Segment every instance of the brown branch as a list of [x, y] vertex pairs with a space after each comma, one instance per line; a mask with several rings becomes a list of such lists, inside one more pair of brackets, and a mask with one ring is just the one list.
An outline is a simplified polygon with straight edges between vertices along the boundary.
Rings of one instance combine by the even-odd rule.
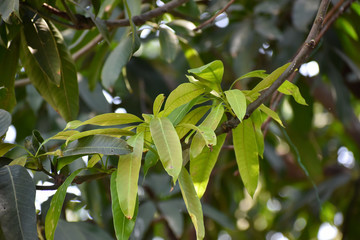
[[99, 42], [103, 40], [103, 36], [100, 34], [99, 34], [82, 48], [80, 49], [72, 55], [72, 56], [75, 62], [77, 60], [84, 55], [93, 49]]
[[[317, 42], [315, 40], [322, 28], [323, 23], [330, 1], [331, 0], [322, 0], [321, 2], [316, 16], [312, 27], [305, 41], [294, 58], [289, 66], [271, 86], [262, 92], [260, 96], [254, 101], [248, 105], [244, 119], [249, 118], [251, 114], [273, 94], [278, 88], [292, 73], [296, 72], [301, 65], [305, 62], [309, 55], [316, 46]], [[226, 132], [227, 132], [236, 127], [240, 122], [240, 120], [236, 118], [232, 118], [226, 122], [221, 125], [216, 131], [217, 135]]]
[[201, 24], [192, 31], [198, 31], [207, 25], [211, 24], [216, 18], [218, 16], [229, 8], [235, 1], [236, 0], [232, 0], [227, 4], [226, 5], [226, 6], [215, 14], [215, 15], [206, 21]]

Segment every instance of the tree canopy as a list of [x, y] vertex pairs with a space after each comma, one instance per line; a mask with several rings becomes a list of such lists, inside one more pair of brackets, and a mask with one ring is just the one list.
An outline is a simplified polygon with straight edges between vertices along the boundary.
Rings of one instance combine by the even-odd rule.
[[162, 0], [1, 0], [0, 9], [0, 239], [320, 239], [353, 239], [360, 235], [359, 219], [360, 95], [360, 2], [352, 0], [283, 0], [279, 1], [269, 0]]

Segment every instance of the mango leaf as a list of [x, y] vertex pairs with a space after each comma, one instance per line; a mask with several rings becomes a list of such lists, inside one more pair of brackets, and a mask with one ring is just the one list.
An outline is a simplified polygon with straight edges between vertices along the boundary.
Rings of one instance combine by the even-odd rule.
[[53, 197], [51, 201], [50, 206], [45, 219], [45, 233], [46, 239], [50, 240], [54, 239], [54, 236], [56, 228], [60, 215], [68, 186], [72, 183], [73, 179], [84, 169], [79, 169], [75, 171], [74, 171], [71, 175], [67, 177], [65, 181], [58, 189]]
[[107, 155], [120, 155], [127, 154], [131, 152], [130, 148], [124, 140], [117, 138], [106, 136], [96, 135], [92, 135], [94, 136], [90, 136], [82, 138], [69, 144], [67, 148], [63, 152], [64, 156], [82, 155], [91, 154], [98, 154], [96, 153]]
[[234, 90], [229, 90], [224, 92], [229, 103], [232, 109], [239, 120], [241, 121], [244, 117], [246, 113], [246, 108], [247, 104], [246, 103], [246, 99], [245, 95], [241, 91], [237, 89], [232, 89]]
[[100, 161], [104, 155], [102, 154], [94, 154], [88, 161], [87, 167], [90, 168], [94, 167], [96, 163]]
[[178, 107], [170, 113], [167, 117], [173, 124], [175, 126], [179, 125], [178, 124], [186, 115], [193, 107], [198, 101], [202, 96], [198, 96], [187, 103]]
[[175, 33], [166, 26], [164, 27], [160, 27], [159, 32], [159, 39], [161, 50], [161, 56], [169, 63], [173, 61], [177, 55], [178, 50], [179, 46], [179, 41]]
[[157, 116], [161, 109], [163, 103], [165, 99], [165, 98], [164, 94], [159, 94], [154, 101], [153, 108], [153, 112], [154, 116]]
[[[13, 148], [17, 146], [16, 144], [6, 143], [0, 143], [0, 157], [1, 157]], [[1, 123], [0, 125], [1, 127]]]
[[126, 218], [131, 219], [133, 218], [135, 210], [138, 188], [138, 182], [143, 150], [144, 138], [144, 134], [145, 133], [141, 132], [130, 138], [128, 141], [129, 142], [133, 141], [133, 144], [129, 144], [133, 147], [133, 152], [129, 154], [125, 155], [120, 155], [119, 158], [117, 172], [116, 182], [118, 198], [120, 205], [120, 207]]
[[25, 165], [27, 160], [27, 156], [21, 156], [21, 157], [14, 159], [9, 165], [9, 166], [18, 165], [22, 166], [23, 168]]
[[104, 114], [98, 115], [78, 125], [77, 126], [77, 127], [88, 124], [100, 126], [106, 126], [119, 125], [132, 123], [143, 122], [143, 120], [132, 114], [126, 113], [108, 113]]
[[5, 110], [1, 109], [0, 110], [0, 137], [2, 137], [7, 132], [9, 127], [11, 124], [12, 118], [10, 113]]
[[180, 106], [189, 102], [193, 99], [204, 93], [204, 88], [194, 84], [190, 83], [184, 83], [180, 85], [177, 88], [172, 91], [167, 99], [165, 104], [164, 109], [162, 116], [167, 116], [175, 109]]
[[249, 78], [259, 78], [263, 79], [269, 75], [265, 73], [267, 71], [263, 70], [256, 70], [245, 74], [238, 78], [234, 81], [229, 89], [233, 89], [232, 88], [236, 82], [237, 82], [244, 79]]
[[291, 63], [291, 62], [288, 63], [280, 67], [275, 70], [270, 74], [266, 77], [260, 82], [250, 91], [249, 95], [251, 95], [255, 93], [257, 93], [271, 86], [274, 81], [279, 78], [279, 77], [287, 68]]
[[259, 173], [259, 169], [258, 152], [256, 139], [254, 129], [251, 120], [247, 119], [240, 123], [236, 128], [232, 130], [234, 147], [236, 159], [241, 178], [248, 193], [253, 197], [258, 184]]
[[19, 37], [16, 37], [11, 43], [10, 47], [7, 49], [1, 46], [0, 47], [0, 73], [1, 71], [0, 78], [0, 88], [4, 86], [5, 93], [4, 95], [0, 94], [0, 104], [1, 108], [6, 109], [4, 110], [11, 111], [15, 107], [16, 103], [15, 93], [14, 86], [15, 76], [17, 68], [19, 61]]
[[57, 49], [57, 45], [55, 37], [48, 24], [43, 18], [35, 16], [30, 16], [30, 11], [28, 14], [24, 14], [22, 19], [24, 26], [23, 30], [29, 52], [33, 55], [42, 71], [43, 71], [50, 81], [55, 84], [59, 87], [61, 80], [61, 65], [60, 54]]
[[218, 137], [216, 146], [212, 150], [208, 148], [204, 148], [200, 154], [196, 157], [190, 159], [190, 172], [193, 183], [198, 197], [201, 198], [205, 192], [212, 170], [214, 167], [219, 155], [221, 149], [224, 143], [227, 134], [223, 134]]
[[182, 150], [179, 138], [171, 122], [166, 118], [156, 118], [151, 119], [150, 126], [150, 131], [155, 145], [158, 151], [159, 158], [168, 174], [173, 177], [173, 182], [175, 183], [181, 170], [182, 166]]
[[78, 128], [82, 123], [80, 120], [74, 120], [72, 121], [71, 121], [67, 123], [65, 129], [63, 130], [69, 130]]
[[[200, 127], [207, 127], [214, 131], [216, 129], [222, 118], [224, 113], [224, 108], [222, 104], [218, 104], [217, 106], [213, 108], [209, 114], [205, 119], [200, 125]], [[205, 142], [202, 137], [200, 133], [196, 133], [192, 140], [190, 147], [190, 155], [193, 159], [194, 158], [200, 154], [202, 150], [206, 143]]]
[[44, 141], [46, 142], [50, 140], [65, 140], [67, 139], [73, 135], [80, 133], [79, 131], [73, 130], [65, 130], [67, 131], [62, 131], [56, 134], [50, 138]]
[[276, 112], [267, 107], [263, 104], [259, 107], [259, 109], [270, 117], [277, 122], [283, 127], [284, 127], [284, 126], [280, 118]]
[[95, 135], [105, 135], [114, 137], [127, 136], [131, 136], [135, 134], [134, 132], [122, 129], [116, 128], [105, 128], [103, 129], [97, 129], [81, 132], [74, 134], [68, 137], [66, 141], [66, 145], [71, 141], [72, 141], [85, 137]]
[[111, 192], [112, 206], [113, 221], [116, 237], [119, 240], [128, 240], [134, 228], [139, 204], [137, 199], [136, 206], [134, 216], [134, 218], [130, 219], [126, 218], [121, 209], [118, 197], [116, 178], [117, 180], [117, 173], [118, 172], [114, 171], [111, 176], [110, 188]]
[[2, 0], [0, 3], [0, 15], [3, 21], [7, 22], [10, 16], [13, 11], [17, 16], [21, 15], [19, 13], [19, 0]]
[[197, 68], [203, 66], [204, 64], [200, 57], [198, 52], [193, 48], [190, 46], [186, 40], [180, 38], [180, 45], [183, 51], [188, 63], [191, 68]]
[[264, 148], [264, 137], [261, 128], [264, 121], [262, 117], [262, 114], [260, 110], [258, 109], [256, 109], [249, 118], [252, 120], [255, 132], [257, 144], [258, 152], [259, 156], [263, 158]]
[[179, 125], [177, 126], [179, 127], [183, 127], [197, 131], [202, 137], [205, 142], [205, 145], [210, 147], [211, 146], [216, 145], [217, 141], [216, 140], [216, 136], [214, 131], [210, 128], [206, 126], [198, 126], [198, 127], [192, 124], [185, 124], [187, 123]]
[[148, 151], [145, 156], [145, 161], [143, 167], [144, 177], [146, 176], [149, 169], [151, 167], [155, 165], [159, 159], [159, 156], [155, 153], [152, 151]]
[[198, 107], [188, 113], [180, 122], [176, 128], [177, 134], [178, 132], [179, 139], [182, 139], [189, 131], [189, 129], [184, 127], [181, 127], [181, 124], [194, 124], [194, 125], [199, 122], [201, 118], [205, 116], [205, 115], [211, 107], [209, 106], [200, 106], [202, 107]]
[[195, 228], [197, 237], [198, 240], [203, 239], [205, 236], [205, 230], [204, 225], [202, 208], [200, 200], [198, 197], [194, 187], [194, 185], [191, 178], [189, 174], [185, 168], [182, 168], [181, 172], [179, 176], [179, 183], [182, 195], [187, 209]]
[[224, 71], [224, 67], [222, 62], [220, 60], [216, 60], [199, 68], [195, 68], [188, 70], [188, 72], [194, 74], [199, 82], [212, 89], [218, 92], [221, 92], [221, 88], [220, 84], [221, 84]]
[[58, 87], [50, 81], [46, 74], [42, 71], [34, 56], [30, 52], [25, 41], [24, 31], [21, 32], [21, 46], [20, 57], [26, 72], [30, 80], [45, 100], [67, 121], [69, 121], [76, 118], [78, 110], [78, 86], [75, 66], [71, 56], [64, 44], [64, 40], [58, 30], [50, 23], [49, 25], [56, 40], [57, 48], [60, 54], [61, 62], [61, 80], [60, 87]]
[[287, 80], [278, 88], [278, 91], [286, 95], [292, 95], [295, 101], [300, 104], [304, 105], [308, 105], [307, 104], [305, 100], [302, 96], [299, 89], [296, 85], [292, 83]]
[[59, 171], [64, 167], [68, 165], [81, 157], [86, 155], [88, 154], [76, 154], [78, 155], [73, 155], [62, 157], [57, 158], [56, 170], [57, 169]]
[[105, 88], [109, 89], [109, 88], [113, 87], [121, 72], [123, 68], [128, 62], [132, 56], [132, 54], [140, 47], [139, 43], [133, 43], [132, 36], [125, 36], [120, 42], [116, 48], [112, 51], [107, 59], [106, 59], [101, 75], [102, 82]]

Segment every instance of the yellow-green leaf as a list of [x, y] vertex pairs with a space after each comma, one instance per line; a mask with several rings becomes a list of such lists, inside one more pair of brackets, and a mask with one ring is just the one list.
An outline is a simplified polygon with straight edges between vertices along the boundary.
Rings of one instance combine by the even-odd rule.
[[133, 148], [133, 152], [129, 154], [125, 155], [120, 155], [119, 158], [117, 173], [116, 181], [117, 191], [119, 201], [121, 209], [124, 214], [128, 219], [132, 219], [135, 210], [136, 202], [138, 187], [139, 171], [140, 171], [144, 140], [144, 133], [140, 132], [127, 141], [128, 143], [132, 142], [134, 144], [130, 144]]
[[94, 154], [88, 161], [87, 167], [90, 168], [94, 167], [96, 163], [100, 161], [104, 155], [105, 154]]
[[191, 111], [186, 115], [185, 116], [176, 127], [176, 130], [180, 139], [182, 139], [189, 131], [189, 129], [185, 127], [181, 127], [182, 124], [192, 124], [194, 125], [199, 122], [202, 117], [207, 113], [210, 108], [210, 106], [200, 106], [202, 107], [198, 107]]
[[210, 176], [211, 172], [214, 167], [221, 149], [224, 143], [227, 134], [223, 134], [219, 136], [218, 135], [217, 144], [213, 149], [205, 148], [203, 150], [196, 158], [190, 158], [190, 172], [193, 183], [198, 197], [201, 198], [205, 192]]
[[170, 93], [169, 97], [167, 98], [162, 116], [165, 116], [169, 115], [172, 111], [178, 107], [191, 101], [191, 100], [204, 93], [204, 88], [200, 86], [190, 83], [184, 83], [180, 85]]
[[160, 111], [160, 110], [165, 99], [165, 98], [164, 94], [159, 94], [154, 101], [153, 108], [153, 112], [154, 116], [157, 116]]
[[214, 131], [210, 128], [206, 126], [198, 126], [198, 127], [192, 124], [180, 124], [182, 125], [178, 125], [178, 127], [183, 127], [197, 131], [203, 138], [204, 141], [207, 146], [211, 146], [216, 145], [216, 136]]
[[105, 113], [107, 114], [102, 114], [94, 117], [86, 121], [85, 121], [79, 125], [78, 126], [89, 124], [94, 125], [102, 126], [106, 126], [119, 125], [132, 123], [143, 122], [143, 120], [132, 114], [126, 113]]
[[182, 195], [187, 209], [195, 228], [196, 232], [197, 240], [203, 239], [205, 235], [205, 231], [203, 217], [203, 213], [201, 204], [200, 199], [199, 199], [195, 190], [194, 185], [191, 178], [189, 174], [185, 168], [182, 168], [182, 170], [179, 176], [179, 183]]
[[246, 108], [247, 104], [246, 103], [246, 99], [245, 95], [241, 91], [237, 89], [232, 89], [234, 90], [229, 90], [224, 92], [229, 103], [232, 109], [237, 117], [240, 121], [242, 120], [246, 113]]
[[298, 87], [294, 84], [286, 80], [278, 89], [278, 91], [286, 95], [292, 95], [295, 101], [300, 104], [304, 105], [308, 105], [307, 104], [305, 100], [302, 96]]
[[255, 133], [251, 120], [247, 119], [240, 123], [236, 128], [232, 130], [233, 137], [233, 141], [235, 153], [237, 163], [240, 174], [245, 187], [250, 195], [253, 196], [257, 187], [258, 183], [259, 173], [259, 168], [258, 153], [257, 144], [256, 140]]
[[283, 127], [284, 127], [284, 126], [280, 118], [276, 112], [267, 107], [263, 104], [259, 107], [259, 109], [270, 117], [272, 118], [277, 122]]
[[182, 166], [182, 150], [180, 141], [174, 127], [170, 121], [166, 118], [153, 118], [150, 123], [150, 132], [158, 152], [159, 158], [168, 174], [173, 177], [173, 182], [175, 183], [181, 170]]
[[24, 167], [26, 163], [27, 157], [28, 156], [22, 156], [18, 158], [17, 158], [12, 161], [11, 162], [9, 165], [9, 166], [14, 165], [19, 165]]
[[7, 153], [9, 151], [13, 148], [17, 146], [16, 144], [6, 143], [0, 143], [0, 157]]
[[134, 132], [122, 129], [116, 128], [105, 128], [103, 129], [96, 129], [82, 132], [76, 133], [67, 138], [66, 142], [66, 146], [70, 141], [72, 141], [85, 137], [95, 135], [104, 135], [116, 137], [123, 136], [131, 136], [135, 134]]
[[262, 114], [260, 110], [258, 109], [256, 109], [252, 114], [250, 118], [252, 121], [254, 126], [256, 138], [258, 151], [259, 156], [263, 158], [264, 146], [264, 137], [261, 128], [263, 121]]

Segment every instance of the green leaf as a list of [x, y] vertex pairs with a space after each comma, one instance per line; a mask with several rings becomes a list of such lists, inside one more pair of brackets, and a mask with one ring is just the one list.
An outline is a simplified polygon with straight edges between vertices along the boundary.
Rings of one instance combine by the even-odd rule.
[[177, 126], [179, 122], [183, 120], [183, 119], [186, 115], [194, 106], [199, 100], [202, 96], [199, 96], [193, 99], [189, 102], [173, 110], [167, 117], [173, 124], [175, 126]]
[[149, 169], [151, 167], [155, 165], [159, 159], [159, 156], [152, 151], [148, 151], [145, 156], [145, 161], [143, 167], [144, 177], [146, 176]]
[[177, 88], [172, 91], [166, 101], [164, 108], [163, 115], [161, 116], [167, 116], [175, 109], [180, 106], [189, 102], [193, 99], [205, 92], [204, 88], [194, 84], [190, 83], [184, 83], [180, 85]]
[[185, 124], [178, 125], [178, 127], [183, 127], [197, 131], [202, 137], [205, 142], [205, 145], [209, 147], [210, 147], [217, 144], [215, 132], [210, 128], [206, 126], [198, 126], [198, 127], [192, 124]]
[[[16, 144], [6, 143], [0, 143], [0, 157], [1, 157], [13, 148], [17, 146]], [[0, 125], [1, 127], [1, 123]]]
[[258, 152], [256, 139], [254, 129], [251, 120], [247, 119], [240, 123], [236, 128], [232, 130], [234, 147], [236, 159], [238, 167], [243, 183], [249, 194], [253, 197], [258, 184], [259, 173], [259, 169]]
[[66, 145], [71, 141], [72, 141], [85, 137], [95, 135], [105, 135], [114, 137], [127, 136], [131, 136], [135, 134], [134, 132], [122, 129], [116, 128], [105, 128], [103, 129], [96, 129], [82, 132], [76, 133], [68, 137], [66, 141]]
[[12, 118], [10, 113], [5, 110], [1, 109], [0, 110], [0, 137], [2, 137], [6, 133], [8, 129], [11, 124]]
[[66, 140], [73, 135], [80, 133], [79, 131], [73, 130], [64, 130], [66, 131], [62, 131], [56, 134], [50, 138], [44, 141], [47, 142], [50, 140]]
[[94, 167], [96, 163], [100, 161], [104, 155], [102, 154], [94, 154], [88, 161], [87, 167], [90, 168]]
[[46, 239], [50, 240], [54, 239], [55, 230], [59, 219], [66, 193], [68, 186], [72, 183], [73, 179], [84, 169], [79, 169], [75, 171], [71, 174], [71, 175], [67, 177], [65, 181], [58, 189], [52, 199], [50, 205], [50, 207], [47, 213], [45, 220], [45, 233]]
[[9, 166], [18, 165], [22, 166], [23, 168], [25, 165], [27, 160], [27, 156], [21, 156], [21, 157], [14, 159], [9, 165]]
[[0, 3], [0, 15], [3, 21], [7, 22], [10, 16], [13, 11], [17, 16], [21, 15], [19, 13], [19, 0], [2, 0]]
[[143, 122], [143, 120], [132, 114], [126, 113], [108, 113], [104, 114], [98, 115], [78, 125], [77, 126], [77, 127], [88, 124], [100, 126], [109, 126], [127, 124], [132, 123]]
[[0, 218], [1, 230], [6, 239], [37, 239], [36, 219], [35, 204], [34, 206], [35, 196], [35, 185], [31, 177], [25, 168], [18, 165], [12, 166], [5, 166], [0, 169]]
[[139, 44], [134, 44], [131, 36], [127, 36], [122, 39], [118, 45], [110, 54], [106, 60], [104, 64], [103, 71], [102, 69], [101, 76], [102, 82], [105, 88], [109, 89], [109, 88], [113, 87], [121, 72], [123, 68], [128, 62], [132, 56], [133, 53], [139, 48]]
[[171, 122], [166, 118], [156, 118], [151, 119], [150, 126], [150, 132], [158, 152], [160, 160], [168, 174], [173, 177], [173, 182], [175, 183], [181, 170], [182, 166], [182, 150], [179, 138]]
[[292, 83], [287, 80], [278, 88], [278, 91], [286, 95], [292, 95], [295, 101], [300, 104], [304, 105], [308, 105], [307, 104], [305, 100], [302, 96], [298, 87]]
[[30, 13], [24, 14], [23, 19], [24, 29], [23, 27], [24, 34], [29, 52], [33, 55], [42, 71], [43, 71], [50, 81], [60, 87], [61, 77], [61, 67], [60, 54], [57, 48], [57, 45], [55, 37], [48, 24], [44, 19], [36, 16], [29, 16]]
[[204, 64], [200, 57], [198, 52], [187, 43], [188, 42], [180, 38], [180, 45], [184, 53], [186, 60], [187, 58], [188, 63], [191, 68], [197, 68], [203, 66]]
[[229, 90], [224, 92], [229, 103], [232, 109], [239, 120], [241, 121], [244, 117], [246, 113], [246, 109], [247, 105], [246, 103], [246, 99], [245, 95], [241, 91], [237, 89], [232, 89], [234, 90]]
[[266, 77], [260, 82], [250, 91], [249, 95], [251, 95], [255, 93], [257, 93], [271, 86], [274, 81], [279, 78], [280, 75], [286, 70], [289, 65], [290, 67], [291, 62], [288, 63], [278, 68]]
[[82, 138], [69, 144], [67, 148], [63, 152], [64, 156], [82, 155], [87, 154], [95, 154], [97, 153], [107, 155], [121, 155], [130, 153], [131, 151], [125, 140], [108, 136], [94, 135]]
[[259, 107], [259, 109], [270, 117], [277, 122], [283, 127], [284, 127], [284, 126], [280, 118], [276, 112], [267, 107], [263, 104]]
[[57, 169], [59, 171], [64, 167], [68, 165], [86, 154], [79, 154], [77, 155], [72, 155], [63, 157], [59, 157], [57, 160], [56, 170]]
[[56, 40], [57, 48], [60, 53], [61, 63], [61, 69], [62, 71], [60, 87], [58, 87], [50, 81], [46, 74], [41, 69], [34, 56], [30, 52], [25, 41], [24, 31], [21, 32], [21, 47], [20, 55], [21, 61], [30, 80], [45, 100], [67, 121], [69, 121], [76, 118], [79, 106], [78, 105], [78, 86], [75, 66], [71, 56], [64, 44], [64, 41], [59, 31], [50, 23], [49, 26], [50, 26]]
[[217, 144], [213, 149], [205, 148], [202, 151], [197, 157], [190, 159], [190, 172], [193, 183], [198, 197], [201, 198], [205, 192], [212, 170], [214, 167], [219, 155], [221, 149], [224, 143], [227, 134], [223, 134], [218, 137]]
[[16, 103], [15, 93], [14, 86], [15, 76], [17, 68], [19, 61], [19, 37], [16, 37], [11, 43], [10, 47], [7, 49], [1, 46], [0, 47], [0, 88], [4, 86], [5, 94], [0, 96], [0, 104], [1, 108], [6, 109], [4, 110], [11, 111], [15, 107]]
[[203, 219], [203, 215], [201, 203], [199, 199], [195, 190], [194, 185], [189, 174], [185, 168], [182, 168], [181, 172], [179, 176], [179, 183], [182, 195], [187, 209], [193, 223], [196, 231], [197, 239], [203, 239], [205, 235], [205, 231]]
[[257, 144], [258, 152], [259, 156], [263, 158], [264, 148], [264, 137], [261, 128], [264, 121], [262, 117], [262, 114], [260, 110], [258, 109], [256, 109], [249, 118], [252, 120], [255, 132]]
[[218, 92], [221, 92], [221, 88], [220, 84], [221, 84], [224, 71], [224, 67], [222, 62], [220, 60], [216, 60], [199, 68], [195, 68], [188, 70], [188, 72], [194, 74], [197, 78], [198, 81], [211, 89], [212, 89]]
[[265, 73], [267, 71], [263, 70], [256, 70], [245, 74], [238, 78], [234, 81], [229, 89], [233, 89], [232, 88], [236, 82], [237, 82], [243, 79], [250, 78], [259, 78], [263, 79], [269, 75]]
[[112, 207], [113, 221], [116, 237], [119, 240], [128, 240], [134, 228], [138, 209], [138, 202], [137, 200], [134, 216], [134, 218], [130, 219], [126, 218], [121, 209], [118, 197], [117, 186], [116, 179], [117, 181], [117, 173], [118, 172], [114, 171], [111, 176], [111, 180], [110, 185], [111, 191]]
[[132, 148], [133, 146], [133, 152], [129, 154], [119, 156], [116, 181], [118, 197], [121, 208], [124, 214], [128, 219], [132, 219], [134, 214], [135, 210], [138, 188], [138, 182], [143, 150], [144, 138], [144, 133], [140, 132], [128, 140], [128, 142], [133, 141]]
[[[200, 125], [200, 127], [207, 127], [214, 131], [216, 129], [222, 118], [224, 113], [224, 108], [222, 104], [219, 104], [215, 107], [213, 107], [210, 113]], [[193, 159], [194, 158], [200, 154], [202, 150], [206, 143], [200, 133], [196, 133], [192, 140], [192, 142], [190, 148], [190, 155]]]
[[181, 127], [182, 124], [192, 124], [194, 125], [199, 122], [202, 117], [204, 117], [210, 108], [210, 106], [202, 106], [196, 108], [187, 114], [180, 122], [176, 128], [176, 130], [180, 139], [182, 139], [189, 131], [189, 129], [187, 128]]
[[163, 103], [165, 99], [165, 98], [164, 94], [159, 94], [156, 98], [153, 105], [153, 113], [155, 117], [157, 116], [161, 109]]
[[161, 54], [164, 59], [168, 62], [172, 62], [176, 58], [179, 46], [179, 41], [175, 33], [166, 26], [164, 27], [160, 27], [159, 32], [159, 39], [161, 50]]

